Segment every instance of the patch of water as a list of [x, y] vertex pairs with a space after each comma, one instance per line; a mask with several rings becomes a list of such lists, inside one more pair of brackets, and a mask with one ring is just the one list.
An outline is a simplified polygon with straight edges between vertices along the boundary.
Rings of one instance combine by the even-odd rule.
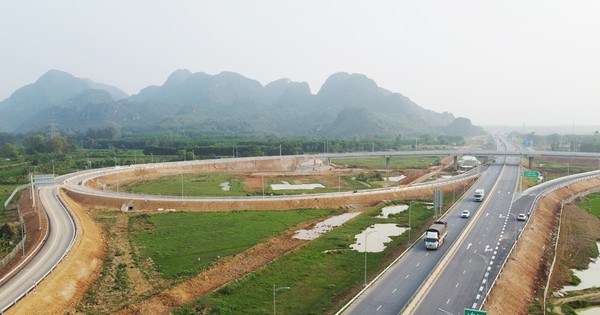
[[296, 233], [293, 237], [297, 239], [308, 240], [312, 240], [317, 238], [336, 227], [341, 225], [351, 219], [355, 217], [361, 213], [346, 213], [340, 215], [329, 218], [321, 222], [317, 223], [313, 229], [309, 230], [304, 229], [296, 231]]
[[229, 191], [230, 189], [230, 182], [223, 182], [225, 183], [221, 183], [220, 186], [223, 191]]
[[271, 184], [271, 189], [274, 190], [293, 190], [304, 189], [309, 190], [317, 188], [325, 188], [325, 186], [321, 184], [290, 184], [290, 183], [286, 181], [282, 181], [282, 184]]
[[387, 180], [385, 181], [396, 182], [401, 181], [403, 179], [407, 177], [405, 175], [401, 175], [399, 176], [393, 176], [385, 178]]
[[[573, 270], [574, 274], [581, 279], [580, 285], [575, 286], [565, 286], [562, 290], [569, 291], [581, 290], [594, 287], [600, 287], [600, 259], [596, 258], [596, 260], [589, 265], [588, 269], [584, 270]], [[600, 243], [597, 243], [598, 248], [600, 252]]]
[[600, 307], [593, 307], [595, 308], [591, 308], [583, 310], [576, 310], [577, 314], [582, 315], [600, 315]]
[[383, 208], [382, 209], [382, 213], [377, 217], [381, 218], [388, 218], [390, 214], [393, 214], [400, 213], [408, 209], [408, 205], [396, 205], [392, 206], [387, 206]]
[[393, 240], [389, 236], [398, 236], [408, 230], [407, 228], [398, 227], [396, 224], [388, 223], [390, 224], [375, 224], [359, 234], [355, 235], [356, 243], [349, 245], [353, 249], [360, 252], [381, 252], [386, 248], [385, 244], [390, 242]]

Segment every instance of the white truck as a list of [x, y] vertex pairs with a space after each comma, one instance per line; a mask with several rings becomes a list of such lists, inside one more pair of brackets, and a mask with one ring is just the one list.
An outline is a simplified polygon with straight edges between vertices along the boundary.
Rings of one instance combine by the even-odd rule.
[[438, 249], [443, 243], [447, 234], [447, 222], [441, 221], [435, 221], [426, 231], [425, 240], [424, 238], [426, 249]]
[[475, 201], [479, 201], [479, 202], [483, 201], [485, 194], [485, 193], [484, 189], [477, 189], [475, 190], [474, 199]]

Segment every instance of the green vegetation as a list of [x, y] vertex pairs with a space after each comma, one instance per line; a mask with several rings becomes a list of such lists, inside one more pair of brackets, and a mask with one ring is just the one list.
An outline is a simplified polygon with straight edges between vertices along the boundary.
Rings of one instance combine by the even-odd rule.
[[135, 244], [139, 244], [139, 260], [143, 260], [150, 256], [158, 270], [166, 279], [186, 278], [196, 274], [204, 268], [215, 262], [221, 257], [229, 256], [243, 251], [273, 235], [286, 230], [299, 223], [336, 212], [332, 210], [325, 209], [321, 210], [271, 211], [245, 211], [223, 212], [189, 213], [182, 212], [151, 215], [140, 215], [131, 217], [129, 224], [130, 236]]
[[586, 201], [582, 202], [577, 205], [585, 209], [591, 214], [599, 218], [600, 220], [600, 192], [592, 194], [591, 194], [586, 197]]
[[[174, 310], [175, 314], [195, 314], [199, 313], [216, 314], [265, 314], [272, 310], [273, 287], [289, 286], [290, 289], [277, 292], [278, 310], [284, 314], [324, 314], [340, 307], [341, 297], [360, 288], [364, 280], [365, 254], [348, 248], [355, 240], [355, 236], [372, 224], [381, 223], [394, 223], [406, 227], [408, 223], [408, 212], [406, 211], [386, 219], [376, 217], [382, 208], [376, 208], [360, 215], [356, 218], [314, 240], [297, 250], [276, 260], [263, 269], [251, 274], [240, 280], [228, 285], [216, 292], [205, 296], [190, 304]], [[370, 279], [394, 259], [409, 244], [408, 233], [404, 233], [388, 243], [385, 251], [378, 253], [368, 253], [367, 274]], [[423, 232], [433, 215], [433, 210], [429, 209], [422, 203], [413, 203], [411, 210], [411, 223], [413, 227], [413, 238]]]
[[[439, 158], [433, 157], [390, 157], [390, 165], [389, 169], [392, 171], [395, 169], [404, 168], [402, 169], [409, 168], [422, 169], [431, 166], [439, 164]], [[338, 165], [347, 165], [351, 167], [360, 167], [382, 169], [386, 169], [386, 160], [380, 157], [374, 157], [372, 158], [356, 158], [336, 159], [332, 159], [331, 162]]]
[[[184, 196], [237, 196], [246, 195], [241, 177], [232, 174], [218, 173], [207, 173], [205, 174], [184, 174], [176, 176], [165, 176], [156, 180], [148, 181], [142, 181], [126, 185], [122, 185], [121, 189], [129, 192], [142, 194], [155, 195], [166, 195], [177, 196], [182, 195], [182, 187]], [[227, 182], [231, 188], [224, 191], [220, 185]]]

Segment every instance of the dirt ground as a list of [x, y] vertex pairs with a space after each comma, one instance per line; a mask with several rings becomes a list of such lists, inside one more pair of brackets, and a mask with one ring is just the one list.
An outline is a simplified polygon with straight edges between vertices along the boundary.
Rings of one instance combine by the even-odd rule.
[[[66, 190], [62, 195], [79, 219], [81, 235], [68, 257], [39, 287], [10, 310], [10, 314], [76, 314], [86, 307], [87, 300], [85, 293], [96, 281], [100, 273], [112, 273], [118, 264], [133, 265], [127, 238], [126, 214], [120, 213], [116, 215], [114, 225], [110, 231], [104, 229], [94, 220], [102, 217], [101, 211], [118, 208], [131, 200], [112, 200], [81, 194]], [[283, 237], [271, 239], [244, 252], [224, 260], [187, 281], [177, 285], [166, 287], [165, 283], [148, 283], [142, 272], [128, 268], [130, 287], [129, 292], [135, 292], [135, 296], [130, 296], [125, 299], [117, 293], [113, 296], [108, 295], [105, 301], [92, 301], [100, 304], [120, 301], [126, 307], [118, 313], [123, 314], [169, 314], [171, 309], [192, 300], [196, 297], [216, 289], [267, 264], [274, 259], [291, 251], [307, 242], [291, 238], [291, 233]], [[600, 182], [594, 181], [589, 183], [572, 185], [543, 199], [522, 237], [513, 256], [492, 292], [488, 305], [491, 314], [527, 314], [527, 307], [539, 288], [551, 237], [543, 237], [551, 234], [555, 218], [556, 206], [562, 198], [576, 191], [586, 190], [590, 187], [600, 187]], [[284, 201], [268, 200], [253, 202], [232, 201], [223, 203], [186, 201], [177, 203], [151, 202], [140, 202], [135, 206], [138, 211], [155, 211], [158, 207], [181, 209], [192, 211], [217, 211], [230, 210], [316, 208], [327, 207], [346, 207], [351, 204], [366, 206], [385, 200], [402, 199], [426, 199], [433, 194], [433, 188], [420, 188], [392, 194], [388, 193], [373, 197], [369, 195], [340, 198], [311, 198], [304, 201]], [[113, 270], [106, 270], [108, 251], [121, 252], [111, 264]], [[242, 166], [266, 170], [271, 166], [249, 161]], [[118, 177], [100, 179], [91, 185], [101, 187]], [[462, 189], [465, 184], [457, 183], [455, 187], [444, 187], [445, 194]], [[299, 171], [292, 165], [282, 165], [281, 169]], [[162, 175], [145, 173], [136, 175], [148, 178]], [[411, 180], [417, 180], [422, 174], [411, 174]], [[165, 288], [157, 293], [150, 292], [161, 287]], [[213, 164], [204, 169], [217, 169]], [[218, 171], [224, 171], [220, 165]]]

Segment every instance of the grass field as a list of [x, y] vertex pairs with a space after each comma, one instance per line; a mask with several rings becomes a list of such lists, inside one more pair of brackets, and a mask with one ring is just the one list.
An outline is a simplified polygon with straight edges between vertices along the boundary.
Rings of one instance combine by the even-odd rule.
[[[160, 195], [181, 196], [183, 191], [183, 196], [234, 196], [261, 195], [263, 191], [247, 191], [244, 185], [244, 179], [242, 175], [238, 175], [225, 173], [207, 173], [205, 174], [186, 174], [174, 176], [167, 176], [157, 179], [149, 181], [142, 181], [125, 185], [121, 185], [119, 189], [132, 193], [152, 195]], [[367, 184], [364, 182], [358, 181], [349, 176], [340, 176], [338, 185], [331, 186], [316, 179], [309, 182], [315, 184], [322, 184], [326, 188], [318, 188], [309, 190], [303, 189], [275, 190], [271, 189], [271, 184], [281, 184], [283, 180], [292, 184], [297, 184], [302, 183], [293, 177], [264, 178], [264, 193], [267, 195], [292, 195], [316, 193], [325, 193], [375, 188], [381, 187], [380, 183], [374, 182]], [[229, 190], [222, 190], [221, 183], [229, 183]]]
[[[412, 168], [423, 169], [436, 164], [435, 163], [440, 160], [435, 157], [390, 157], [390, 170], [406, 168]], [[373, 158], [358, 158], [336, 159], [332, 159], [331, 162], [338, 165], [347, 165], [353, 167], [364, 167], [380, 169], [386, 169], [386, 159], [380, 157], [376, 158]]]
[[204, 268], [217, 261], [219, 257], [229, 256], [243, 251], [273, 235], [286, 230], [298, 223], [335, 212], [334, 210], [323, 209], [321, 210], [272, 211], [238, 211], [230, 212], [188, 213], [184, 212], [134, 216], [130, 218], [129, 227], [131, 238], [139, 245], [141, 260], [151, 256], [159, 272], [167, 279], [186, 278], [196, 274]]
[[[184, 174], [176, 176], [167, 176], [151, 181], [142, 181], [128, 185], [123, 185], [121, 189], [133, 193], [156, 195], [162, 195], [181, 196], [183, 192], [183, 196], [239, 196], [246, 195], [241, 177], [232, 174], [220, 173], [209, 173], [205, 174]], [[230, 187], [229, 191], [223, 190], [220, 185], [225, 182], [229, 182]]]
[[600, 219], [600, 193], [596, 193], [586, 196], [587, 200], [586, 201], [579, 204], [577, 206], [581, 207], [585, 209], [591, 214], [595, 216]]
[[[340, 307], [340, 297], [353, 288], [359, 288], [364, 282], [365, 254], [349, 249], [349, 245], [355, 242], [355, 235], [374, 223], [395, 223], [406, 228], [408, 224], [408, 212], [405, 211], [388, 219], [377, 218], [381, 208], [376, 208], [363, 214], [295, 251], [276, 260], [264, 268], [211, 294], [205, 296], [192, 303], [174, 310], [174, 314], [258, 314], [269, 314], [273, 308], [273, 287], [291, 287], [277, 292], [277, 310], [282, 314], [321, 314], [330, 313]], [[392, 260], [408, 244], [408, 236], [406, 232], [400, 236], [394, 237], [391, 243], [388, 243], [385, 251], [378, 253], [368, 253], [367, 273], [369, 280]], [[432, 217], [434, 211], [427, 209], [421, 202], [412, 205], [411, 213], [412, 235], [420, 235], [424, 228], [424, 223]]]

